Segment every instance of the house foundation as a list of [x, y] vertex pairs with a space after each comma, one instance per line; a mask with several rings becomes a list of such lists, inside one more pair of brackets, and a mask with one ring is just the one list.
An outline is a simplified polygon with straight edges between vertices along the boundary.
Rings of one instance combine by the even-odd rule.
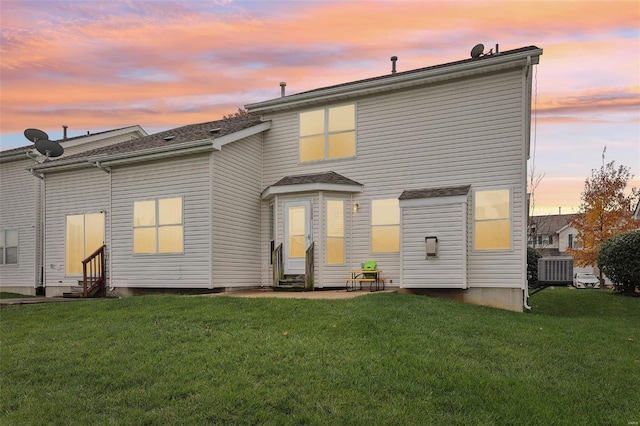
[[448, 299], [481, 306], [485, 306], [519, 312], [523, 312], [523, 295], [521, 289], [511, 288], [481, 288], [459, 289], [415, 289], [401, 288], [398, 292], [406, 294], [416, 294]]

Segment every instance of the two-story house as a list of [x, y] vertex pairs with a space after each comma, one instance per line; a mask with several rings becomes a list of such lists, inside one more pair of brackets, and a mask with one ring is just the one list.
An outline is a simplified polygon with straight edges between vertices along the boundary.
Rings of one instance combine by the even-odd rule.
[[577, 214], [561, 214], [557, 215], [543, 215], [530, 217], [529, 224], [528, 246], [539, 250], [542, 255], [546, 257], [551, 256], [568, 256], [567, 249], [571, 248], [575, 249], [581, 247], [577, 238], [577, 229], [570, 224]]
[[[375, 260], [388, 285], [407, 291], [441, 294], [474, 303], [521, 311], [526, 304], [526, 246], [527, 240], [526, 165], [529, 154], [532, 71], [543, 51], [532, 46], [485, 56], [316, 89], [245, 106], [250, 114], [177, 128], [129, 142], [111, 145], [35, 166], [34, 172], [45, 176], [47, 221], [44, 270], [47, 295], [58, 295], [77, 283], [80, 259], [87, 252], [76, 249], [102, 237], [107, 249], [108, 287], [117, 294], [134, 294], [159, 288], [201, 290], [232, 289], [279, 285], [274, 268], [291, 277], [301, 277], [316, 288], [344, 288], [345, 278], [366, 261]], [[427, 241], [436, 246], [435, 255], [427, 256]]]
[[[44, 181], [34, 177], [32, 168], [47, 159], [35, 149], [34, 143], [17, 148], [0, 151], [0, 291], [16, 292], [23, 294], [32, 295], [43, 290], [44, 278], [42, 269], [43, 263], [43, 250], [45, 221], [43, 197]], [[64, 137], [58, 141], [65, 151], [59, 158], [64, 158], [82, 151], [147, 136], [146, 132], [138, 125], [71, 137], [67, 137], [67, 126], [64, 126]]]

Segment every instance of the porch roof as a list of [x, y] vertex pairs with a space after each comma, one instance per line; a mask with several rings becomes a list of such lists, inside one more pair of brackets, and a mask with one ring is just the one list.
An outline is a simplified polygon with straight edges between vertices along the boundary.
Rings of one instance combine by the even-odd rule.
[[400, 195], [399, 200], [418, 199], [425, 198], [446, 197], [467, 195], [470, 189], [470, 185], [466, 185], [462, 186], [439, 187], [435, 188], [427, 188], [412, 190], [406, 190]]
[[262, 196], [263, 199], [267, 199], [277, 194], [294, 193], [313, 191], [327, 191], [350, 192], [361, 192], [363, 185], [353, 180], [332, 171], [290, 176], [284, 177], [264, 190]]

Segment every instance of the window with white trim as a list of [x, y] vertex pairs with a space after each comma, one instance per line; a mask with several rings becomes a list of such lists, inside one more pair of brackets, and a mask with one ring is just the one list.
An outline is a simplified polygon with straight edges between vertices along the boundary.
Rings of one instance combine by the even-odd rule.
[[350, 157], [355, 156], [355, 104], [343, 105], [303, 112], [299, 114], [299, 162], [308, 162]]
[[[474, 199], [474, 250], [508, 250], [512, 248], [511, 241], [512, 228], [511, 221], [512, 216], [511, 207], [511, 193], [510, 189], [501, 189], [497, 190], [476, 191]], [[540, 244], [542, 236], [539, 236]]]
[[18, 263], [18, 230], [0, 230], [0, 265], [14, 264]]
[[371, 248], [372, 252], [399, 252], [400, 242], [400, 217], [399, 200], [396, 198], [392, 199], [386, 199], [372, 200], [371, 207]]
[[326, 205], [326, 264], [344, 264], [345, 243], [344, 238], [344, 200], [327, 200]]
[[183, 201], [181, 197], [139, 201], [134, 202], [133, 233], [133, 252], [137, 254], [172, 253], [183, 253]]

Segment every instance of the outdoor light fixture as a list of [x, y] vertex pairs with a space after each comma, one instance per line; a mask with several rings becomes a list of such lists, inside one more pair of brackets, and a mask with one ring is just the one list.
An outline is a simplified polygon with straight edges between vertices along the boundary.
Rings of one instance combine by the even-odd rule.
[[357, 213], [359, 210], [359, 205], [358, 203], [354, 203], [352, 209], [353, 207], [353, 213]]

